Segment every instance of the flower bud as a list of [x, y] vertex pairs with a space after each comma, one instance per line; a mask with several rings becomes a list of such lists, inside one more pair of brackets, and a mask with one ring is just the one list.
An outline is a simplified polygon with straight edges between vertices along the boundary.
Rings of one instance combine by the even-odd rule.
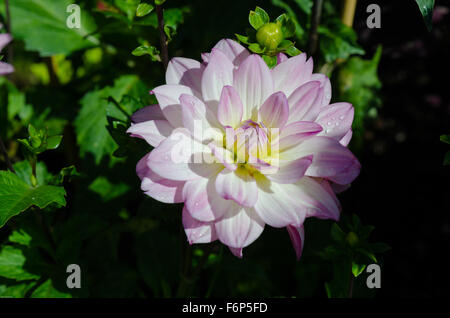
[[283, 35], [280, 24], [274, 23], [267, 23], [258, 29], [256, 36], [256, 38], [259, 44], [269, 49], [270, 50], [275, 50], [279, 44], [280, 44], [283, 39]]

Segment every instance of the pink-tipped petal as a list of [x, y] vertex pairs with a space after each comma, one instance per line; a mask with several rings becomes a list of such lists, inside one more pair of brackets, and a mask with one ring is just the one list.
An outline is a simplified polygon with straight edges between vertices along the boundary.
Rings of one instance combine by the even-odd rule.
[[214, 225], [213, 223], [199, 221], [193, 218], [190, 213], [186, 207], [184, 207], [182, 213], [182, 221], [183, 225], [189, 244], [208, 243], [217, 240], [217, 236]]
[[139, 123], [151, 120], [167, 120], [164, 115], [159, 106], [160, 105], [151, 105], [140, 109], [135, 112], [131, 117], [132, 122], [135, 123]]
[[213, 48], [211, 55], [210, 55], [208, 64], [203, 73], [201, 82], [203, 101], [219, 101], [223, 87], [227, 85], [231, 85], [233, 82], [233, 71], [234, 67], [233, 63], [229, 60], [227, 56], [219, 50]]
[[131, 136], [141, 138], [154, 147], [158, 146], [159, 144], [171, 134], [174, 128], [170, 124], [167, 120], [151, 120], [133, 124], [131, 126], [127, 131]]
[[282, 91], [289, 97], [292, 92], [298, 87], [311, 79], [312, 72], [313, 68], [313, 62], [311, 58], [306, 62], [306, 54], [302, 52], [302, 54], [292, 57], [274, 67], [271, 71], [273, 77], [274, 83], [274, 91]]
[[244, 248], [252, 243], [260, 236], [263, 231], [265, 224], [254, 210], [254, 209], [239, 207], [236, 203], [234, 204], [239, 208], [235, 210], [231, 210], [221, 219], [215, 223], [215, 227], [219, 240], [226, 245], [233, 248]]
[[174, 128], [183, 127], [182, 118], [182, 112], [180, 104], [179, 99], [182, 94], [194, 95], [193, 91], [189, 87], [181, 85], [169, 84], [156, 87], [153, 91], [157, 99], [161, 109], [164, 115]]
[[14, 67], [10, 64], [2, 62], [0, 62], [0, 75], [4, 75], [9, 74], [13, 72], [14, 72]]
[[228, 210], [232, 208], [233, 202], [222, 198], [215, 190], [215, 179], [200, 178], [193, 180], [187, 181], [184, 187], [183, 192], [184, 201], [187, 208], [193, 217], [199, 221], [208, 222], [216, 220], [223, 216]]
[[314, 136], [318, 134], [323, 130], [322, 126], [318, 124], [313, 122], [299, 121], [287, 125], [281, 130], [279, 142], [279, 150], [282, 151], [297, 145], [305, 140]]
[[236, 170], [238, 166], [236, 162], [235, 164], [234, 156], [233, 152], [218, 145], [217, 145], [213, 142], [207, 145], [209, 146], [214, 157], [228, 169], [232, 171]]
[[243, 107], [242, 102], [236, 90], [231, 86], [225, 86], [222, 91], [218, 107], [218, 119], [220, 123], [224, 126], [229, 126], [235, 128], [240, 124], [242, 119], [243, 113]]
[[214, 49], [218, 49], [226, 55], [230, 61], [232, 61], [235, 66], [239, 66], [243, 60], [245, 60], [250, 54], [248, 50], [238, 43], [237, 42], [230, 39], [223, 39], [218, 42], [214, 47]]
[[236, 89], [240, 97], [244, 107], [244, 111], [243, 120], [247, 120], [257, 115], [256, 111], [262, 104], [274, 91], [274, 85], [270, 71], [267, 65], [259, 55], [251, 55], [242, 62], [237, 70], [235, 70], [234, 75], [233, 85]]
[[198, 96], [200, 96], [201, 90], [201, 82], [202, 74], [204, 70], [204, 66], [197, 61], [189, 58], [176, 57], [171, 60], [168, 65], [166, 73], [166, 84], [178, 84], [190, 87], [196, 94]]
[[328, 137], [316, 136], [305, 141], [291, 150], [287, 150], [287, 152], [294, 151], [298, 157], [299, 156], [313, 155], [313, 161], [306, 172], [306, 175], [316, 177], [326, 178], [339, 184], [347, 184], [352, 182], [359, 174], [361, 166], [357, 159], [349, 150], [334, 139]]
[[338, 140], [342, 139], [348, 132], [351, 128], [354, 116], [354, 109], [352, 105], [348, 103], [336, 103], [328, 106], [323, 109], [316, 120], [316, 122], [323, 126], [323, 130], [320, 135], [331, 137]]
[[314, 217], [322, 219], [331, 219], [336, 221], [339, 220], [339, 216], [341, 209], [340, 204], [328, 181], [324, 180], [318, 180], [309, 177], [305, 177], [295, 184], [302, 190], [298, 194], [298, 199], [306, 209], [306, 217]]
[[10, 34], [4, 33], [6, 34], [0, 34], [0, 51], [3, 50], [3, 49], [7, 44], [11, 42], [12, 38]]
[[299, 180], [304, 176], [306, 171], [311, 164], [313, 159], [313, 155], [310, 155], [305, 157], [292, 161], [280, 167], [276, 173], [270, 174], [266, 174], [266, 177], [273, 182], [286, 184], [291, 183], [295, 183]]
[[308, 211], [302, 205], [298, 198], [301, 193], [301, 189], [295, 184], [283, 184], [272, 182], [268, 179], [258, 178], [258, 200], [255, 206], [255, 210], [265, 223], [277, 228], [285, 227], [289, 225], [302, 225], [306, 216]]
[[168, 179], [182, 181], [195, 179], [201, 176], [205, 177], [217, 172], [219, 164], [209, 164], [205, 162], [204, 157], [205, 153], [211, 155], [210, 148], [195, 140], [190, 137], [190, 132], [185, 129], [178, 128], [167, 138], [163, 141], [150, 153], [149, 162], [151, 169], [161, 176]]
[[320, 86], [320, 82], [316, 81], [311, 81], [302, 85], [295, 90], [290, 96], [288, 100], [290, 106], [290, 110], [289, 123], [300, 121], [314, 121], [320, 113], [321, 109], [321, 105], [323, 98], [324, 91]]
[[289, 225], [286, 228], [290, 237], [293, 246], [295, 251], [297, 260], [300, 260], [302, 254], [304, 243], [305, 235], [304, 231], [304, 227], [303, 225], [298, 227]]
[[242, 259], [243, 255], [243, 249], [241, 248], [237, 248], [229, 247], [229, 249], [233, 255], [241, 259]]
[[288, 120], [289, 116], [289, 107], [287, 98], [283, 92], [276, 92], [267, 98], [259, 110], [259, 120], [262, 121], [265, 126], [269, 128], [283, 128]]
[[233, 200], [242, 206], [252, 207], [256, 202], [258, 198], [258, 188], [255, 180], [246, 170], [242, 169], [238, 169], [233, 171], [224, 168], [218, 175], [215, 183], [216, 189], [220, 196], [227, 200]]
[[322, 106], [325, 106], [329, 104], [331, 100], [332, 93], [332, 89], [330, 80], [325, 74], [315, 73], [316, 74], [312, 74], [311, 79], [313, 81], [318, 81], [322, 84], [319, 86], [323, 89], [324, 93], [322, 102]]
[[349, 129], [345, 135], [343, 136], [339, 142], [344, 146], [347, 147], [350, 142], [352, 138], [353, 133], [352, 129]]
[[280, 52], [280, 53], [277, 54], [277, 65], [283, 62], [284, 62], [288, 59], [287, 55], [284, 55], [286, 54]]
[[183, 202], [182, 191], [185, 182], [180, 181], [176, 181], [165, 179], [158, 175], [150, 169], [148, 162], [149, 153], [137, 163], [136, 171], [141, 180], [141, 188], [146, 194], [155, 199], [161, 202], [168, 203], [178, 203]]

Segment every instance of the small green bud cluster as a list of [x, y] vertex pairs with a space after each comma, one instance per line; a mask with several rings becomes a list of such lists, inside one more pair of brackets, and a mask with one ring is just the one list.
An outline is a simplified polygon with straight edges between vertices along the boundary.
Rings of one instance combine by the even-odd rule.
[[280, 15], [275, 21], [271, 22], [269, 16], [266, 11], [259, 7], [256, 7], [254, 11], [250, 11], [249, 18], [249, 22], [253, 29], [247, 31], [247, 36], [236, 34], [237, 39], [241, 42], [248, 45], [248, 49], [254, 53], [260, 54], [269, 66], [272, 67], [277, 64], [276, 55], [281, 52], [285, 53], [291, 56], [299, 55], [302, 52], [294, 46], [294, 42], [287, 39], [295, 35], [295, 25], [292, 19], [291, 19], [285, 14]]

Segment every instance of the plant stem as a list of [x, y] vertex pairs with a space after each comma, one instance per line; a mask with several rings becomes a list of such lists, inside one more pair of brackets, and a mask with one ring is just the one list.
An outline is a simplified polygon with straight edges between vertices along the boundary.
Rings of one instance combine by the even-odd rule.
[[353, 293], [354, 281], [354, 276], [352, 270], [352, 262], [350, 262], [350, 276], [348, 292], [348, 298], [352, 298]]
[[0, 149], [2, 154], [3, 154], [7, 167], [11, 172], [15, 173], [15, 171], [13, 167], [9, 157], [5, 146], [1, 137], [0, 135]]
[[344, 24], [350, 27], [352, 27], [354, 19], [357, 1], [358, 0], [345, 0], [343, 7], [341, 19], [343, 23]]
[[[12, 35], [11, 23], [10, 8], [9, 4], [9, 0], [5, 0], [6, 21], [6, 29], [8, 33]], [[7, 59], [8, 63], [12, 63], [13, 57], [13, 49], [12, 45], [9, 45], [8, 48], [8, 54]]]
[[162, 59], [165, 70], [167, 68], [169, 60], [168, 53], [167, 41], [166, 36], [164, 30], [164, 24], [163, 9], [160, 5], [156, 5], [156, 9], [158, 20], [158, 27], [160, 35], [160, 40]]
[[308, 49], [307, 51], [310, 56], [314, 55], [316, 53], [318, 41], [318, 32], [317, 34], [318, 27], [320, 23], [322, 8], [323, 4], [323, 0], [317, 0], [314, 2], [311, 20], [311, 25], [308, 43]]

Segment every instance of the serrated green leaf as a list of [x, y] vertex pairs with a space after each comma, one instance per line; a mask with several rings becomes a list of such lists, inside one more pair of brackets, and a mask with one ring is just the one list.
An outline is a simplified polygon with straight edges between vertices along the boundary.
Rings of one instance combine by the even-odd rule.
[[428, 30], [431, 31], [432, 27], [432, 18], [434, 5], [435, 1], [433, 0], [416, 0], [417, 5], [418, 5], [426, 24]]
[[10, 279], [18, 281], [38, 279], [39, 277], [38, 275], [31, 273], [24, 269], [24, 266], [27, 260], [23, 253], [21, 249], [17, 248], [8, 245], [4, 245], [0, 252], [0, 277], [4, 277]]
[[[100, 44], [96, 36], [91, 35], [96, 29], [95, 22], [86, 10], [80, 9], [80, 28], [69, 28], [66, 23], [72, 13], [66, 11], [69, 6], [75, 2], [71, 0], [15, 0], [10, 2], [10, 7], [13, 37], [16, 39], [24, 40], [26, 49], [32, 51], [38, 51], [41, 56], [49, 56], [57, 54], [63, 54], [67, 55], [74, 51]], [[4, 17], [4, 6], [0, 6], [3, 15]]]
[[60, 187], [44, 185], [33, 188], [23, 181], [16, 175], [8, 171], [0, 171], [0, 228], [12, 217], [26, 210], [32, 206], [36, 206], [42, 209], [52, 203], [55, 203], [61, 206], [65, 206], [66, 202], [65, 197], [66, 193], [64, 188]]
[[154, 8], [153, 5], [146, 3], [140, 3], [137, 8], [136, 11], [136, 16], [139, 17], [143, 17], [147, 15], [152, 12]]
[[330, 63], [338, 59], [346, 59], [354, 54], [362, 55], [366, 52], [357, 44], [357, 35], [353, 29], [345, 25], [338, 19], [334, 19], [327, 22], [327, 25], [320, 25], [318, 28], [318, 32], [320, 36], [320, 49], [324, 57], [326, 62]]
[[129, 95], [139, 100], [143, 97], [147, 98], [148, 90], [146, 86], [140, 81], [139, 77], [132, 75], [127, 75], [119, 78], [114, 82], [114, 86], [110, 87], [109, 86], [87, 93], [81, 100], [82, 108], [75, 120], [75, 128], [77, 135], [77, 140], [80, 150], [82, 156], [89, 152], [94, 156], [96, 164], [100, 163], [101, 159], [105, 156], [112, 153], [115, 149], [116, 145], [113, 139], [110, 135], [106, 127], [108, 124], [107, 118], [108, 114], [108, 98], [112, 97], [116, 100], [121, 100], [125, 95]]
[[33, 298], [71, 298], [71, 295], [67, 293], [62, 292], [54, 288], [51, 278], [45, 281], [45, 282], [35, 289], [31, 296]]
[[276, 20], [276, 22], [280, 24], [283, 35], [284, 38], [288, 38], [294, 36], [295, 34], [295, 24], [293, 20], [289, 18], [286, 14], [281, 14]]
[[28, 282], [20, 283], [12, 285], [0, 285], [0, 298], [25, 298], [26, 295], [28, 291], [32, 289], [36, 284], [36, 282], [32, 281], [34, 282]]

